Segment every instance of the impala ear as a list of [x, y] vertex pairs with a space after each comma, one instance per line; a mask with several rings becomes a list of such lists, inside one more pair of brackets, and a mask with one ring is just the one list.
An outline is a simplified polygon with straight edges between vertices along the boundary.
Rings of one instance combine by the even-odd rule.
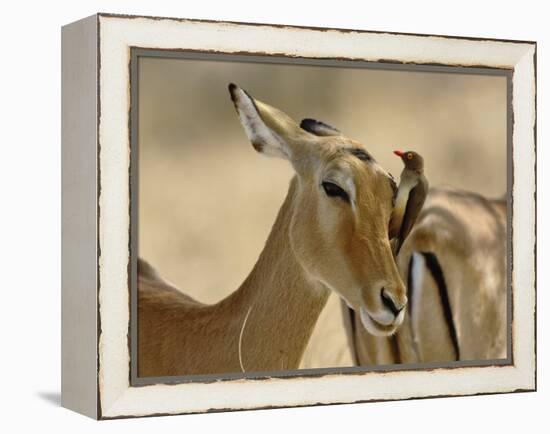
[[317, 136], [340, 136], [341, 132], [337, 129], [323, 122], [315, 120], [316, 119], [306, 118], [301, 121], [300, 126], [303, 129]]
[[296, 122], [283, 112], [252, 97], [245, 91], [232, 83], [228, 86], [230, 94], [246, 134], [256, 150], [264, 155], [292, 160], [301, 145], [303, 146], [304, 141], [311, 140], [312, 136], [298, 126]]

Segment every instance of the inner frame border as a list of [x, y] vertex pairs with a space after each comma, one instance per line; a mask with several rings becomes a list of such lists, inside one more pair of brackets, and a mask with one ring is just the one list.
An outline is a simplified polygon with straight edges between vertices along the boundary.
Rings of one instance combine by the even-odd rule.
[[[513, 130], [514, 126], [512, 101], [513, 83], [513, 69], [503, 68], [468, 66], [450, 66], [434, 64], [417, 64], [380, 61], [376, 62], [344, 58], [316, 58], [249, 52], [233, 53], [209, 50], [167, 49], [147, 48], [132, 46], [130, 50], [129, 72], [130, 82], [129, 131], [130, 153], [129, 185], [130, 197], [130, 223], [129, 244], [130, 260], [129, 267], [130, 315], [128, 335], [128, 344], [130, 356], [129, 382], [131, 387], [164, 384], [172, 385], [190, 383], [205, 383], [243, 379], [256, 380], [318, 377], [329, 374], [341, 374], [350, 375], [371, 372], [397, 372], [472, 367], [505, 366], [513, 365], [513, 220], [513, 193], [514, 173], [513, 150]], [[280, 371], [261, 371], [246, 373], [233, 373], [153, 377], [138, 377], [137, 372], [137, 264], [139, 240], [139, 138], [138, 134], [139, 96], [139, 59], [148, 57], [184, 60], [203, 60], [225, 62], [278, 64], [340, 68], [367, 69], [410, 72], [437, 73], [500, 76], [506, 77], [507, 135], [507, 249], [506, 256], [507, 288], [507, 358], [497, 359], [402, 364], [304, 369]]]

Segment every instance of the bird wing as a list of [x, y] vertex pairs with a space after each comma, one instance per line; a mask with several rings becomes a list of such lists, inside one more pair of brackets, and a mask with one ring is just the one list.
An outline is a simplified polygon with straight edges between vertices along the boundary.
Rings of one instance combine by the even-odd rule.
[[424, 176], [422, 176], [416, 186], [410, 191], [404, 215], [395, 246], [395, 256], [399, 254], [400, 249], [413, 227], [425, 201], [428, 189], [428, 183]]

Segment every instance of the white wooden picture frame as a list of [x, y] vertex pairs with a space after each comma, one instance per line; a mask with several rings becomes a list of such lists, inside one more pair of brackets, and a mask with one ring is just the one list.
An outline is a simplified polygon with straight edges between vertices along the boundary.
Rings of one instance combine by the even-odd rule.
[[[62, 405], [92, 418], [101, 419], [324, 404], [529, 391], [536, 390], [536, 291], [535, 270], [536, 238], [536, 44], [531, 42], [374, 32], [98, 14], [63, 27], [62, 36], [62, 164], [63, 168], [62, 295]], [[486, 68], [506, 71], [511, 81], [511, 141], [509, 194], [511, 198], [511, 254], [510, 357], [504, 362], [409, 369], [325, 370], [315, 373], [297, 373], [289, 378], [273, 375], [255, 379], [244, 376], [206, 380], [141, 383], [131, 380], [131, 290], [132, 274], [130, 241], [132, 229], [131, 196], [131, 103], [132, 50], [157, 50], [247, 56], [281, 56], [289, 59], [358, 61], [383, 66], [438, 68]]]

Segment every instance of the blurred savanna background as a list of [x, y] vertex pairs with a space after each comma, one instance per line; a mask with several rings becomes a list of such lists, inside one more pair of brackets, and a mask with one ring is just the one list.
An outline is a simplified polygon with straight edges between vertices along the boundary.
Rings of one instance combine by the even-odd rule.
[[[258, 99], [282, 110], [298, 122], [303, 118], [310, 117], [332, 124], [347, 136], [363, 142], [379, 163], [397, 178], [402, 169], [402, 162], [392, 154], [393, 149], [414, 150], [424, 155], [427, 176], [432, 186], [450, 186], [476, 192], [489, 197], [502, 196], [507, 190], [507, 84], [504, 76], [295, 65], [147, 57], [139, 59], [139, 236], [139, 255], [155, 266], [165, 278], [194, 298], [207, 303], [216, 302], [237, 289], [252, 268], [262, 249], [285, 195], [293, 172], [288, 162], [264, 157], [256, 153], [246, 137], [227, 91], [227, 83], [234, 82]], [[332, 295], [327, 308], [320, 318], [301, 366], [307, 368], [351, 365], [351, 358], [346, 347], [344, 331], [335, 315], [337, 299]]]

